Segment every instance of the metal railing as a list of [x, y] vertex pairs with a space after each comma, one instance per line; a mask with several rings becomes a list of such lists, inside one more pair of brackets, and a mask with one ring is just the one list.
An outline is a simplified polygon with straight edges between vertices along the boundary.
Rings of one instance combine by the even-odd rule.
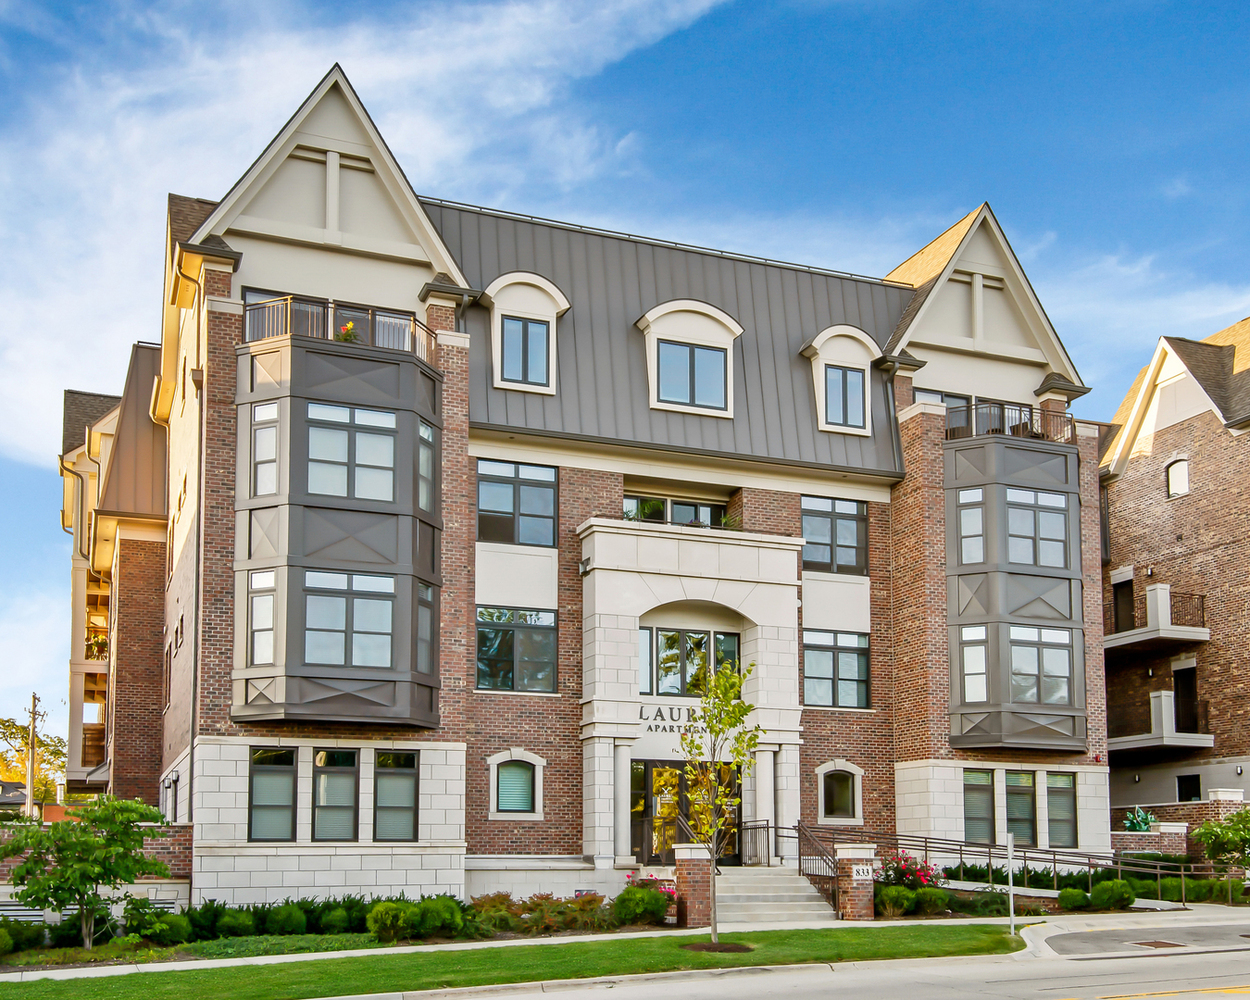
[[251, 342], [287, 335], [295, 335], [347, 343], [355, 343], [412, 353], [430, 365], [434, 365], [436, 340], [433, 331], [411, 315], [371, 308], [338, 306], [332, 303], [285, 296], [245, 305], [245, 341]]
[[744, 822], [740, 825], [741, 862], [743, 866], [771, 866], [774, 853], [771, 821], [766, 820]]
[[961, 407], [948, 407], [946, 418], [946, 438], [950, 440], [997, 434], [1044, 440], [1067, 444], [1076, 444], [1075, 419], [1065, 412], [1038, 409], [1027, 405], [983, 402]]
[[[819, 837], [804, 824], [800, 822], [793, 828], [799, 872], [823, 895], [836, 912], [838, 908], [839, 884], [836, 855]], [[783, 834], [779, 828], [778, 835]]]
[[[1187, 627], [1205, 627], [1205, 595], [1194, 594], [1171, 591], [1170, 596], [1171, 625]], [[1103, 606], [1104, 632], [1109, 635], [1150, 627], [1147, 609], [1146, 594], [1134, 596], [1132, 621], [1119, 621], [1114, 601], [1105, 602]]]

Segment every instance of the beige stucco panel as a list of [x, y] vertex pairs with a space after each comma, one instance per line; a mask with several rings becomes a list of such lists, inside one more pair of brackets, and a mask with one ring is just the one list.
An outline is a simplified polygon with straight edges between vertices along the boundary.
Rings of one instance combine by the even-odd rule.
[[803, 620], [805, 628], [867, 633], [871, 632], [871, 583], [869, 578], [831, 574], [804, 572], [803, 577]]
[[475, 602], [479, 606], [555, 609], [558, 605], [558, 549], [484, 542], [477, 542], [476, 547]]

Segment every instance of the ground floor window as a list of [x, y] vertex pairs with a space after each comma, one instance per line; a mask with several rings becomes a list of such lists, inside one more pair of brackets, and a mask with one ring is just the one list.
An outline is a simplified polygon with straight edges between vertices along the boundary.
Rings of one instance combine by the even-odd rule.
[[993, 772], [988, 770], [964, 770], [963, 775], [964, 809], [965, 832], [963, 837], [966, 841], [990, 844], [995, 843], [994, 797], [993, 788]]
[[1075, 773], [1047, 773], [1047, 795], [1049, 847], [1054, 848], [1073, 848], [1077, 847], [1076, 800]]
[[1020, 846], [1032, 847], [1036, 845], [1036, 810], [1035, 777], [1034, 772], [1021, 772], [1008, 771], [1005, 776], [1006, 782], [1007, 831], [1014, 835], [1015, 843]]
[[314, 750], [313, 763], [313, 840], [354, 841], [357, 837], [358, 750]]
[[543, 820], [543, 773], [546, 763], [543, 758], [519, 748], [513, 748], [491, 756], [487, 762], [490, 773], [490, 818], [496, 820], [518, 819], [523, 820]]
[[1178, 775], [1176, 779], [1177, 785], [1177, 802], [1201, 801], [1201, 782], [1199, 774], [1190, 774], [1188, 775]]
[[863, 810], [862, 806], [864, 770], [849, 760], [835, 759], [818, 766], [815, 770], [817, 801], [817, 823], [824, 825], [863, 825]]
[[418, 774], [416, 753], [379, 752], [375, 759], [374, 798], [374, 840], [412, 841], [417, 839]]
[[296, 772], [296, 751], [292, 748], [261, 747], [252, 749], [250, 754], [249, 841], [292, 841], [295, 837]]

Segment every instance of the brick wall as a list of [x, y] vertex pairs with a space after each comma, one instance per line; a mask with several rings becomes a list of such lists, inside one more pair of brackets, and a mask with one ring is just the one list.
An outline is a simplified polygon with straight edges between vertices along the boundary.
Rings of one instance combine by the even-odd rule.
[[[192, 827], [187, 825], [161, 827], [161, 834], [145, 837], [144, 855], [164, 862], [169, 869], [169, 878], [182, 879], [190, 878], [192, 865]], [[0, 861], [0, 881], [7, 883], [13, 871], [22, 861], [22, 857], [11, 857]], [[0, 835], [0, 839], [7, 839], [7, 835]], [[151, 881], [148, 876], [140, 881]]]
[[[679, 925], [694, 928], [710, 926], [711, 919], [712, 868], [710, 858], [697, 856], [706, 853], [700, 848], [679, 848], [675, 868], [677, 896], [678, 920]], [[690, 857], [681, 857], [688, 853]]]
[[110, 725], [111, 792], [122, 798], [140, 798], [151, 805], [159, 805], [159, 779], [162, 758], [163, 656], [165, 550], [164, 542], [122, 538], [117, 541], [116, 569], [112, 587], [112, 610], [115, 622], [115, 653], [110, 681]]
[[1132, 854], [1155, 853], [1182, 855], [1189, 853], [1188, 839], [1185, 833], [1179, 831], [1159, 832], [1132, 832], [1114, 829], [1111, 833], [1111, 848], [1118, 853]]
[[731, 522], [737, 522], [744, 531], [791, 536], [802, 535], [800, 499], [800, 494], [743, 487], [732, 495], [727, 505], [727, 515]]
[[[1205, 857], [1204, 847], [1192, 838], [1193, 832], [1203, 823], [1209, 821], [1220, 821], [1248, 806], [1244, 801], [1218, 799], [1201, 801], [1144, 806], [1143, 810], [1153, 815], [1157, 821], [1162, 823], [1183, 822], [1188, 824], [1187, 850], [1183, 852], [1196, 857]], [[1131, 807], [1116, 807], [1111, 810], [1111, 824], [1114, 838], [1119, 836], [1118, 830], [1124, 832], [1124, 822]]]

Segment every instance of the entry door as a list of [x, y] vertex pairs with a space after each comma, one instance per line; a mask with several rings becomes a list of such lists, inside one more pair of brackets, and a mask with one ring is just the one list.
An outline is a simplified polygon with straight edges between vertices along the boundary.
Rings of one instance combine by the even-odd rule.
[[[672, 865], [675, 859], [673, 845], [686, 839], [680, 832], [678, 817], [689, 818], [690, 810], [683, 761], [633, 761], [631, 779], [631, 852], [643, 864]], [[739, 819], [735, 815], [734, 826], [726, 850], [719, 863], [723, 865], [737, 865], [741, 863], [736, 826]]]

